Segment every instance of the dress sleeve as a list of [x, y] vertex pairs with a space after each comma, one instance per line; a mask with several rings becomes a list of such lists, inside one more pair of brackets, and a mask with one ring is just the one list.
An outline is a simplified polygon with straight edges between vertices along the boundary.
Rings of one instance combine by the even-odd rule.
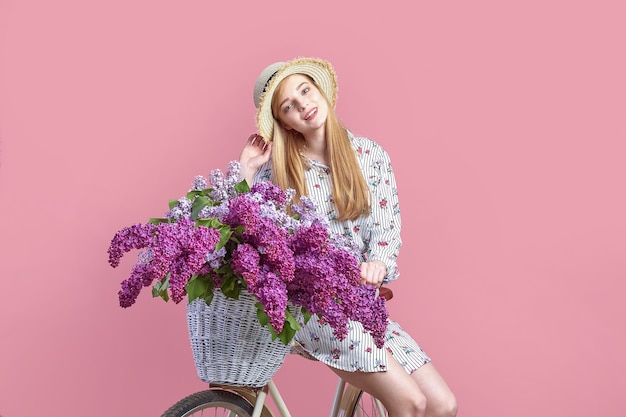
[[251, 186], [257, 183], [269, 181], [273, 181], [273, 174], [271, 160], [260, 167], [254, 175], [253, 178], [253, 184], [249, 184]]
[[367, 256], [368, 260], [380, 260], [387, 266], [387, 275], [383, 282], [387, 282], [397, 279], [399, 275], [397, 264], [397, 259], [402, 242], [400, 234], [401, 230], [401, 223], [399, 203], [396, 182], [389, 155], [381, 146], [372, 141], [367, 166], [364, 171], [371, 193], [371, 209]]

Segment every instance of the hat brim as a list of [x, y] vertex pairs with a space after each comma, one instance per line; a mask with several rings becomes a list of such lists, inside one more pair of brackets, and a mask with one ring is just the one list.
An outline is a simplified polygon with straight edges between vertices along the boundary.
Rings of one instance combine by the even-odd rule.
[[261, 97], [256, 119], [259, 133], [267, 143], [273, 139], [274, 119], [272, 112], [271, 105], [272, 98], [280, 82], [291, 75], [298, 74], [304, 74], [310, 76], [320, 88], [327, 99], [331, 107], [335, 107], [337, 96], [337, 83], [335, 71], [329, 62], [321, 59], [313, 58], [298, 58], [286, 63], [271, 79], [265, 89], [265, 91]]

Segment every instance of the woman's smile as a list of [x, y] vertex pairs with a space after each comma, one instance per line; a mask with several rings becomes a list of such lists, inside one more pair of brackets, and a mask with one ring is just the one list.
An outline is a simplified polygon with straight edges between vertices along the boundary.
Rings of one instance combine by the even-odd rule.
[[318, 109], [319, 108], [315, 107], [309, 111], [305, 114], [304, 120], [306, 120], [307, 121], [312, 120], [316, 117]]

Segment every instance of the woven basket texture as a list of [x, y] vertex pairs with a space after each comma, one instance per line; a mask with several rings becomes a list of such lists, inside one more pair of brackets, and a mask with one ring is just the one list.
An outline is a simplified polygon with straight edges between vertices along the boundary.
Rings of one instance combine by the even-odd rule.
[[291, 348], [277, 339], [273, 341], [269, 330], [259, 324], [256, 313], [256, 297], [245, 291], [241, 292], [238, 300], [225, 297], [220, 291], [216, 290], [210, 306], [203, 299], [196, 299], [187, 305], [187, 319], [193, 355], [198, 377], [205, 382], [235, 386], [260, 387], [265, 386], [281, 366]]

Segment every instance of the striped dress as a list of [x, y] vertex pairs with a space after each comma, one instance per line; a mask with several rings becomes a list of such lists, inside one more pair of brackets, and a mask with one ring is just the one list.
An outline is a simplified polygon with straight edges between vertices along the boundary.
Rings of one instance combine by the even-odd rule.
[[[402, 243], [400, 235], [401, 223], [399, 205], [396, 184], [389, 156], [383, 148], [371, 139], [355, 136], [349, 132], [351, 142], [371, 193], [371, 215], [353, 220], [337, 221], [338, 214], [331, 198], [331, 189], [332, 185], [330, 167], [310, 159], [305, 174], [309, 197], [316, 201], [319, 211], [328, 217], [332, 231], [351, 237], [361, 248], [362, 260], [380, 260], [388, 267], [385, 282], [395, 280], [399, 275], [396, 261]], [[347, 371], [374, 372], [387, 370], [387, 351], [391, 352], [396, 360], [410, 373], [431, 360], [419, 346], [396, 322], [389, 320], [384, 348], [377, 348], [372, 338], [363, 328], [360, 322], [350, 320], [348, 336], [342, 341], [335, 338], [331, 327], [325, 323], [320, 323], [314, 315], [306, 325], [297, 332], [294, 339], [297, 343], [294, 352], [305, 356], [309, 355], [330, 366]], [[254, 178], [253, 183], [272, 180], [271, 160], [258, 170]]]

